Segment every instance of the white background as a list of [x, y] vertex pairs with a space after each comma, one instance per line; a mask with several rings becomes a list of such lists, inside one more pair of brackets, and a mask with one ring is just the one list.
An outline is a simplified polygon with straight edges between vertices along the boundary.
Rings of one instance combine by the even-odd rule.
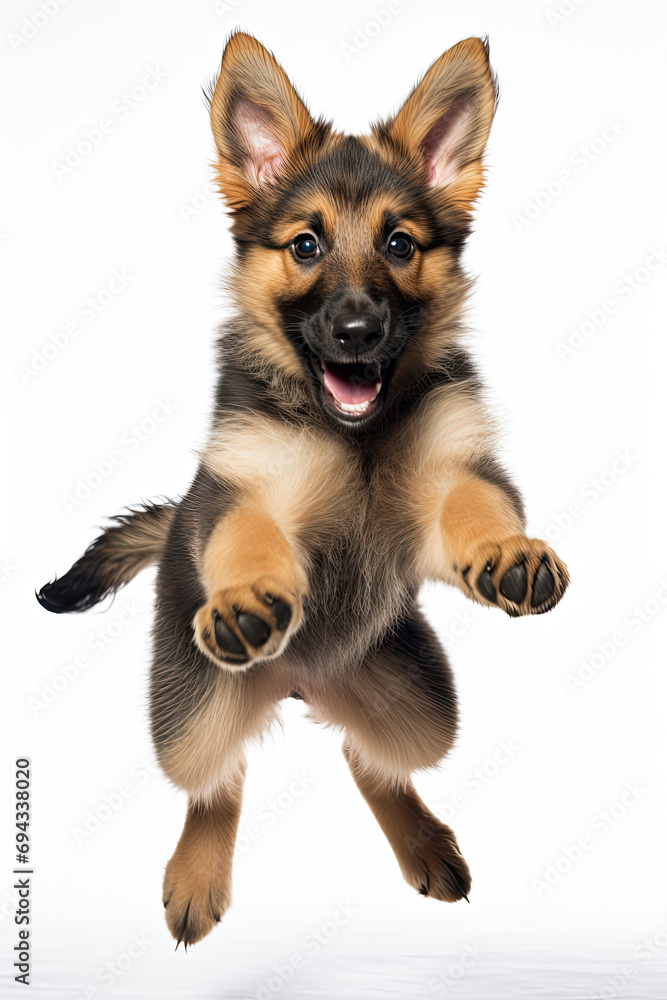
[[[3, 520], [4, 691], [1, 728], [0, 945], [3, 996], [24, 995], [12, 980], [13, 760], [27, 754], [33, 761], [33, 997], [257, 997], [271, 975], [272, 995], [287, 997], [665, 997], [667, 978], [664, 611], [667, 600], [664, 518], [665, 249], [664, 4], [647, 0], [570, 2], [495, 2], [403, 1], [381, 29], [366, 27], [385, 2], [209, 2], [73, 0], [47, 20], [36, 3], [4, 2], [0, 18], [4, 106], [1, 216], [5, 514]], [[182, 827], [186, 798], [139, 762], [151, 756], [146, 715], [152, 580], [146, 573], [102, 613], [56, 618], [39, 609], [32, 592], [79, 556], [105, 517], [140, 499], [185, 491], [206, 431], [214, 375], [212, 342], [225, 308], [218, 278], [231, 247], [224, 212], [210, 192], [212, 145], [200, 87], [216, 72], [226, 35], [239, 24], [273, 49], [314, 112], [353, 132], [397, 108], [420, 73], [447, 47], [464, 37], [488, 33], [502, 94], [488, 152], [488, 182], [465, 261], [479, 280], [471, 305], [472, 344], [504, 428], [504, 460], [526, 495], [530, 533], [550, 539], [571, 570], [572, 588], [549, 616], [514, 621], [471, 604], [455, 591], [435, 587], [423, 600], [451, 655], [462, 706], [462, 737], [442, 770], [419, 777], [420, 792], [441, 816], [458, 793], [451, 822], [474, 875], [470, 907], [422, 899], [403, 882], [390, 849], [347, 772], [336, 735], [306, 721], [302, 704], [286, 703], [283, 727], [252, 751], [241, 832], [259, 831], [236, 863], [235, 904], [219, 928], [187, 954], [174, 950], [161, 914], [161, 876]], [[56, 165], [106, 117], [112, 130], [65, 175]], [[76, 832], [124, 784], [131, 794], [100, 828], [78, 844]], [[79, 304], [102, 293], [116, 269], [132, 280], [88, 323]], [[317, 954], [307, 934], [331, 920], [341, 902], [357, 910]], [[121, 463], [80, 502], [65, 501], [112, 451]], [[127, 114], [118, 104], [152, 69], [165, 77]], [[37, 370], [51, 337], [75, 320], [80, 332]], [[130, 965], [123, 957], [134, 934], [150, 943]], [[289, 979], [274, 970], [296, 953], [305, 965]], [[575, 864], [562, 854], [586, 834], [590, 845]], [[572, 690], [571, 678], [595, 657], [589, 680]], [[150, 413], [166, 399], [174, 412], [157, 425]], [[296, 772], [311, 784], [298, 798], [288, 792]], [[558, 350], [589, 319], [576, 350]], [[539, 887], [551, 864], [562, 870], [552, 886]], [[501, 765], [494, 760], [502, 742], [514, 749]], [[618, 806], [628, 782], [640, 790]], [[280, 794], [283, 813], [267, 820]], [[604, 809], [617, 817], [605, 830]]]

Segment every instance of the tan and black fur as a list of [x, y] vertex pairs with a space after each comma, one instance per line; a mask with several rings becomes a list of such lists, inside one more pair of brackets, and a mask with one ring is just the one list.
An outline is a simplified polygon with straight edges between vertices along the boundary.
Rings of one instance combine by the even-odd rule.
[[412, 772], [438, 764], [456, 737], [457, 707], [450, 669], [433, 631], [415, 604], [423, 581], [444, 580], [482, 604], [516, 615], [546, 612], [558, 602], [568, 583], [567, 569], [545, 542], [525, 537], [522, 500], [495, 458], [495, 431], [483, 404], [479, 378], [461, 342], [461, 315], [469, 282], [459, 261], [483, 178], [482, 157], [498, 96], [485, 43], [475, 37], [457, 44], [433, 64], [397, 115], [362, 137], [344, 135], [313, 119], [274, 59], [255, 39], [238, 32], [228, 42], [210, 102], [220, 188], [230, 210], [237, 252], [228, 284], [237, 315], [220, 333], [217, 393], [211, 429], [195, 479], [181, 502], [144, 507], [119, 518], [65, 575], [42, 589], [39, 600], [51, 611], [84, 611], [154, 561], [159, 564], [151, 693], [153, 738], [164, 772], [190, 795], [186, 826], [165, 875], [164, 900], [170, 932], [186, 945], [204, 937], [230, 904], [232, 859], [242, 797], [245, 745], [275, 721], [279, 701], [292, 695], [307, 701], [311, 717], [345, 730], [344, 752], [356, 782], [389, 840], [407, 881], [423, 894], [450, 902], [467, 896], [471, 878], [452, 831], [432, 815], [414, 790]]

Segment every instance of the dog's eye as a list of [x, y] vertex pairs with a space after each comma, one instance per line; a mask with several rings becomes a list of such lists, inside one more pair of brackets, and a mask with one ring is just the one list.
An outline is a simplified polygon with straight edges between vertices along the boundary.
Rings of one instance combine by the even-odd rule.
[[319, 254], [320, 250], [318, 243], [315, 237], [310, 234], [305, 233], [298, 235], [292, 243], [292, 247], [294, 254], [298, 259], [305, 260], [313, 259]]
[[404, 233], [396, 232], [390, 238], [387, 247], [387, 253], [392, 256], [401, 259], [406, 259], [412, 256], [415, 248], [415, 245], [411, 237]]

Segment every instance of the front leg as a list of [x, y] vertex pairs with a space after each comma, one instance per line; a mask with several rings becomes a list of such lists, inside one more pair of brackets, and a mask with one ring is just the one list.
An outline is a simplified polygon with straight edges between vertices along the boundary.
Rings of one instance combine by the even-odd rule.
[[289, 638], [298, 627], [302, 617], [302, 601], [306, 587], [306, 576], [292, 547], [273, 519], [261, 510], [243, 507], [235, 509], [224, 515], [213, 530], [202, 557], [201, 576], [209, 599], [196, 613], [193, 626], [198, 647], [220, 667], [246, 666], [252, 662], [277, 656], [282, 652]]
[[511, 616], [543, 613], [553, 608], [563, 596], [569, 581], [568, 569], [546, 542], [525, 536], [522, 516], [512, 492], [471, 472], [462, 471], [451, 483], [441, 509], [440, 528], [445, 560], [444, 576], [459, 587], [468, 597], [485, 605], [499, 607]]

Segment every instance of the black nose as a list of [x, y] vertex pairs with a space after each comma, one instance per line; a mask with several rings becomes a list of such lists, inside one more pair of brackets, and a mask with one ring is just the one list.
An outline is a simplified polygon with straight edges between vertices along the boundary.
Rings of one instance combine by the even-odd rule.
[[364, 353], [377, 345], [382, 339], [384, 335], [383, 325], [381, 321], [376, 315], [369, 313], [343, 313], [335, 316], [333, 320], [333, 337], [344, 351], [356, 355]]

